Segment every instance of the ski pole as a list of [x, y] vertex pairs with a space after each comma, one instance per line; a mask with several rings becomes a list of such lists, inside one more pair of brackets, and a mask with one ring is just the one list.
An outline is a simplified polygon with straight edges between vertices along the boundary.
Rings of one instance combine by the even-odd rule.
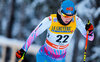
[[86, 61], [86, 53], [87, 49], [88, 37], [88, 32], [87, 30], [86, 41], [85, 46], [84, 57], [84, 62]]
[[[83, 62], [87, 61], [86, 60], [86, 54], [88, 41], [88, 35], [89, 31], [87, 29], [86, 40], [85, 46], [84, 57], [84, 61]], [[88, 24], [89, 26], [90, 22], [88, 19]]]
[[19, 61], [17, 62], [22, 62], [22, 61], [24, 58], [25, 53], [23, 53], [23, 55]]

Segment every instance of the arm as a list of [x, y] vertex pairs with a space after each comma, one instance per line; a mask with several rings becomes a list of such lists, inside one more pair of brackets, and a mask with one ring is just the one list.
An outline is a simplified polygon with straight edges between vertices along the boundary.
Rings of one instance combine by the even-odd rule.
[[48, 17], [47, 17], [35, 28], [29, 36], [27, 40], [26, 41], [26, 42], [23, 46], [22, 48], [26, 53], [29, 47], [35, 39], [35, 38], [45, 31], [46, 29], [50, 27], [51, 23], [51, 20], [50, 22]]
[[[80, 18], [76, 16], [76, 22], [78, 30], [80, 31], [82, 35], [86, 38], [86, 33], [85, 26], [81, 19]], [[89, 32], [88, 40], [93, 41], [94, 37], [94, 34], [92, 30], [91, 32]]]

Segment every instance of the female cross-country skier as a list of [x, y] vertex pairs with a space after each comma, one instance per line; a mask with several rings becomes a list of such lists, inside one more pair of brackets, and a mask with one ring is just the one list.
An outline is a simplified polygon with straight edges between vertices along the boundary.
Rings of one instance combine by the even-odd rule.
[[23, 55], [25, 53], [29, 50], [28, 49], [37, 36], [38, 36], [46, 30], [47, 30], [47, 34], [45, 42], [45, 44], [41, 47], [36, 56], [36, 61], [39, 62], [65, 62], [66, 54], [66, 48], [69, 46], [70, 42], [71, 39], [73, 35], [76, 28], [80, 31], [83, 36], [86, 37], [86, 32], [88, 29], [89, 33], [88, 40], [92, 41], [94, 39], [93, 26], [91, 23], [89, 24], [84, 25], [81, 19], [77, 16], [76, 15], [75, 6], [73, 2], [69, 0], [66, 0], [62, 2], [61, 7], [57, 12], [57, 14], [52, 14], [49, 16], [44, 18], [42, 22], [34, 29], [26, 41], [26, 42], [21, 49], [16, 52], [16, 57], [20, 59]]

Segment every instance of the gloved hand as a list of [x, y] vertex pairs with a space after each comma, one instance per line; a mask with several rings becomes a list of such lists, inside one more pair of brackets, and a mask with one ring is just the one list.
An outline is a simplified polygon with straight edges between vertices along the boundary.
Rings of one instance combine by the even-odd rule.
[[91, 24], [89, 20], [88, 19], [88, 24], [85, 25], [85, 28], [87, 32], [88, 30], [90, 35], [93, 33], [91, 33], [93, 30], [94, 29], [92, 24]]
[[26, 54], [26, 52], [22, 49], [21, 49], [16, 52], [16, 56], [19, 60], [23, 55], [24, 54]]

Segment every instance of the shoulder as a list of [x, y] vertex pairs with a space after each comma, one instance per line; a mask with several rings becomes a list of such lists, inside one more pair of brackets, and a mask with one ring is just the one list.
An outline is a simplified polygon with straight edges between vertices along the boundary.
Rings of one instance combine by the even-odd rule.
[[81, 18], [77, 16], [76, 17], [76, 22], [77, 26], [83, 26], [84, 24]]
[[80, 17], [76, 16], [76, 23], [78, 23], [82, 22], [82, 19]]
[[42, 20], [46, 22], [49, 21], [47, 22], [51, 21], [51, 16], [47, 16], [49, 17], [46, 17]]
[[81, 18], [76, 15], [76, 21], [82, 20], [81, 19]]
[[52, 19], [52, 17], [50, 16], [48, 16], [49, 21], [53, 20]]
[[51, 17], [49, 16], [47, 17], [46, 17], [40, 22], [43, 24], [47, 25], [51, 25]]
[[57, 17], [57, 14], [49, 14], [51, 15], [47, 17], [45, 17], [49, 19], [49, 21], [52, 21], [52, 17], [53, 18]]
[[46, 21], [52, 21], [52, 17], [53, 18], [57, 17], [57, 14], [50, 14], [50, 16], [44, 18], [43, 20]]

